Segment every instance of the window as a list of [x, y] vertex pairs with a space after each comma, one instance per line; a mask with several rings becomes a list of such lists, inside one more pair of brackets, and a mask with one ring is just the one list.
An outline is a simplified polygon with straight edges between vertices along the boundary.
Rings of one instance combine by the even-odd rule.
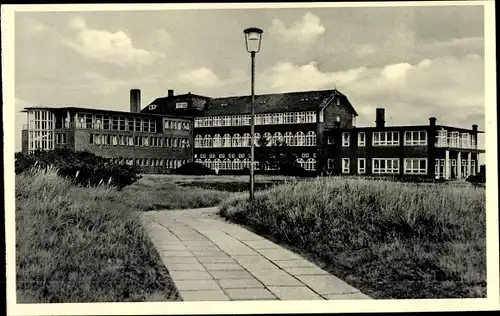
[[264, 114], [263, 117], [263, 124], [267, 124], [268, 125], [273, 123], [273, 118], [272, 114]]
[[304, 158], [309, 158], [309, 153], [302, 153], [301, 157]]
[[213, 165], [213, 169], [217, 170], [221, 168], [221, 160], [217, 158], [215, 159], [214, 159], [213, 163], [212, 167]]
[[262, 125], [263, 123], [263, 116], [261, 114], [257, 114], [256, 116], [255, 114], [255, 125]]
[[212, 147], [212, 140], [211, 136], [207, 134], [206, 136], [205, 134], [204, 140], [203, 147], [208, 148], [208, 147]]
[[241, 117], [240, 115], [236, 115], [232, 117], [232, 126], [240, 126], [241, 124]]
[[267, 132], [263, 134], [263, 136], [267, 141], [267, 145], [268, 147], [273, 145], [273, 140], [272, 135], [268, 132]]
[[260, 133], [254, 133], [254, 146], [258, 146], [259, 144], [258, 142], [261, 136]]
[[243, 115], [241, 121], [241, 125], [251, 125], [251, 115]]
[[113, 135], [112, 138], [112, 145], [116, 146], [117, 144], [118, 146], [118, 137], [117, 135]]
[[366, 137], [364, 132], [359, 132], [358, 135], [358, 147], [360, 147], [365, 146], [366, 142], [366, 138], [364, 137]]
[[306, 160], [305, 167], [304, 169], [308, 171], [315, 171], [316, 169], [316, 160], [314, 158], [310, 158]]
[[372, 163], [372, 173], [377, 174], [392, 174], [399, 173], [399, 159], [397, 158], [373, 158]]
[[349, 147], [350, 145], [350, 136], [349, 132], [343, 132], [342, 135], [342, 147]]
[[216, 116], [214, 117], [213, 118], [213, 126], [220, 126], [222, 125], [221, 118], [220, 116]]
[[284, 136], [284, 139], [285, 143], [289, 146], [294, 146], [294, 138], [292, 133], [290, 132], [286, 132]]
[[251, 137], [249, 133], [244, 133], [246, 134], [243, 134], [241, 145], [243, 147], [249, 147], [251, 145], [250, 140]]
[[206, 167], [211, 169], [212, 167], [212, 163], [210, 159], [205, 159], [203, 164], [206, 166]]
[[342, 158], [342, 173], [345, 174], [349, 174], [350, 172], [350, 159], [348, 158]]
[[461, 148], [470, 148], [470, 134], [466, 133], [462, 133], [461, 136]]
[[438, 133], [436, 137], [436, 146], [439, 147], [447, 147], [448, 145], [447, 130], [442, 129], [438, 131]]
[[471, 160], [471, 175], [475, 175], [476, 173], [476, 162], [475, 160]]
[[142, 142], [143, 144], [143, 146], [149, 146], [149, 137], [147, 136], [143, 136]]
[[177, 138], [172, 138], [172, 147], [178, 147], [179, 143], [179, 139]]
[[305, 112], [300, 112], [296, 114], [296, 122], [299, 123], [305, 123], [305, 116], [306, 118]]
[[239, 155], [238, 153], [238, 158], [245, 158], [245, 154], [244, 153], [240, 153]]
[[232, 163], [232, 169], [234, 170], [238, 170], [242, 169], [241, 161], [238, 159], [234, 159]]
[[427, 159], [425, 158], [405, 158], [404, 161], [404, 173], [407, 174], [427, 174]]
[[373, 146], [392, 146], [399, 145], [399, 133], [395, 131], [390, 131], [392, 132], [374, 132], [373, 134], [373, 138], [372, 142]]
[[305, 145], [308, 146], [316, 146], [316, 133], [313, 131], [309, 131], [306, 136], [305, 142], [306, 141]]
[[298, 146], [304, 146], [305, 142], [305, 136], [303, 132], [300, 131], [296, 133], [295, 140], [295, 145]]
[[405, 131], [405, 134], [404, 145], [427, 145], [427, 132], [425, 131]]
[[223, 160], [221, 165], [221, 169], [225, 170], [229, 170], [231, 167], [231, 163], [230, 159], [227, 158]]
[[283, 138], [281, 133], [279, 132], [277, 132], [273, 135], [272, 140], [273, 145], [277, 146], [277, 145], [283, 141]]
[[286, 112], [288, 113], [284, 113], [284, 123], [286, 124], [290, 124], [295, 123], [295, 113], [291, 112]]
[[321, 110], [319, 114], [319, 122], [324, 122], [324, 110]]
[[220, 153], [219, 156], [219, 158], [225, 158], [225, 154], [224, 153]]
[[335, 143], [334, 138], [333, 136], [328, 136], [327, 139], [327, 144], [330, 145], [334, 144]]
[[224, 134], [222, 141], [222, 147], [231, 147], [231, 135], [229, 134]]
[[233, 135], [232, 140], [232, 147], [241, 147], [241, 138], [239, 134], [237, 133]]
[[283, 124], [283, 113], [274, 113], [273, 116], [273, 124]]
[[230, 126], [231, 124], [231, 117], [229, 116], [223, 116], [222, 119], [222, 125], [225, 126]]
[[364, 158], [358, 158], [358, 174], [365, 174], [366, 172], [366, 159]]
[[221, 136], [219, 134], [215, 134], [213, 138], [213, 147], [221, 147]]
[[243, 158], [242, 167], [242, 168], [246, 168], [249, 169], [250, 167], [250, 159], [246, 158], [244, 160]]
[[296, 161], [300, 166], [301, 167], [305, 169], [305, 163], [303, 159], [302, 158], [298, 158]]
[[314, 112], [306, 112], [306, 116], [305, 119], [306, 123], [316, 123], [316, 113]]
[[327, 168], [331, 170], [331, 169], [335, 169], [335, 160], [331, 158], [328, 158], [327, 161]]
[[[194, 144], [195, 148], [199, 148], [203, 147], [203, 139], [201, 135], [197, 135], [195, 138]], [[170, 142], [166, 141], [166, 145], [167, 144]]]
[[212, 127], [212, 117], [205, 117], [204, 120], [204, 126], [207, 127]]

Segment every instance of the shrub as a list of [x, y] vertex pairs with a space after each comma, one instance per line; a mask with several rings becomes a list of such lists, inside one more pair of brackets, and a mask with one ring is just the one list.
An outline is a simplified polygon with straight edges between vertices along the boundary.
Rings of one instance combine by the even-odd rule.
[[54, 166], [58, 170], [58, 174], [73, 181], [73, 183], [84, 186], [96, 186], [102, 184], [112, 185], [120, 190], [124, 187], [133, 183], [140, 179], [140, 169], [134, 166], [112, 163], [107, 159], [86, 151], [80, 152], [76, 152], [69, 149], [56, 149], [49, 151], [36, 150], [33, 154], [19, 153], [15, 153], [15, 173], [19, 174], [34, 168], [39, 169], [45, 169], [50, 166]]
[[207, 167], [202, 164], [194, 162], [190, 163], [187, 163], [174, 170], [174, 173], [184, 175], [214, 175], [215, 171], [214, 170]]

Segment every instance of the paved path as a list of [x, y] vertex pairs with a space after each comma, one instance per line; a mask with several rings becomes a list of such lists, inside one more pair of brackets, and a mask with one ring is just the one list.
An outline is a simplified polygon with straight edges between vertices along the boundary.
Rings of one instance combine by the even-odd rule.
[[368, 296], [296, 254], [237, 225], [226, 222], [216, 214], [217, 208], [187, 210], [146, 212], [143, 219], [147, 225], [148, 232], [184, 301], [195, 301], [208, 300], [212, 301], [235, 300], [302, 300], [347, 299], [371, 299]]

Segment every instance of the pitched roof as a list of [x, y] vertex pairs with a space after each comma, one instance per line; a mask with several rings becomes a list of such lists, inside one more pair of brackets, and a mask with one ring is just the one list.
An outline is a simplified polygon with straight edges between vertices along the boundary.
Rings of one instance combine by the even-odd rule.
[[[283, 112], [306, 111], [313, 111], [317, 110], [325, 99], [335, 93], [337, 97], [341, 99], [341, 103], [345, 103], [357, 117], [357, 114], [352, 105], [345, 96], [337, 90], [331, 90], [313, 91], [297, 92], [281, 93], [258, 95], [255, 96], [255, 113], [270, 113]], [[241, 96], [217, 98], [212, 98], [203, 114], [208, 116], [213, 115], [251, 114], [251, 96]]]

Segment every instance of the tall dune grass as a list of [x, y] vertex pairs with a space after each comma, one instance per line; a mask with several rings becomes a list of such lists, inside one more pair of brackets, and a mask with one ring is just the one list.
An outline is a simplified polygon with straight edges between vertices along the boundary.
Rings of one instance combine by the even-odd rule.
[[16, 255], [18, 303], [142, 301], [177, 300], [178, 294], [152, 243], [147, 236], [136, 211], [120, 201], [122, 193], [111, 187], [101, 186], [90, 188], [72, 186], [71, 180], [60, 178], [54, 168], [43, 170], [25, 172], [16, 176]]
[[482, 188], [439, 185], [429, 184], [425, 185], [405, 184], [383, 181], [331, 177], [312, 181], [281, 185], [269, 190], [257, 193], [253, 205], [244, 197], [235, 198], [224, 203], [221, 209], [221, 215], [233, 221], [244, 224], [259, 232], [295, 249], [325, 265], [328, 269], [375, 298], [422, 298], [485, 297], [486, 286], [485, 227], [485, 192]]

